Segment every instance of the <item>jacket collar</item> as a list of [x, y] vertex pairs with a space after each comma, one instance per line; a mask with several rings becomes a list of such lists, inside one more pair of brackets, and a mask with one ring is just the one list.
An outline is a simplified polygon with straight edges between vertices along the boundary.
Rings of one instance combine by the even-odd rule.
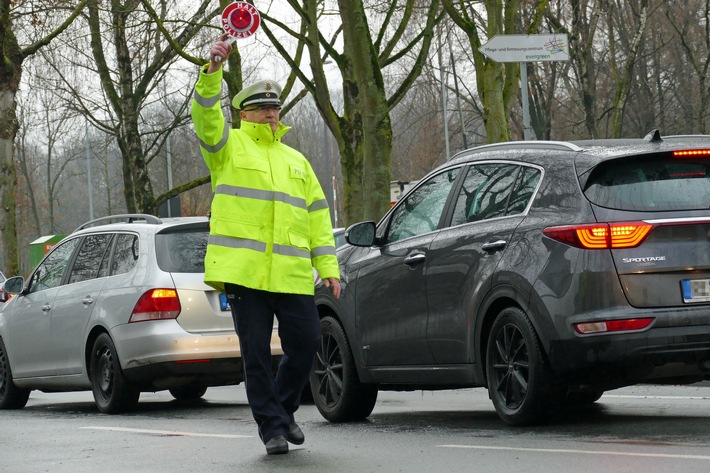
[[269, 143], [280, 141], [284, 134], [292, 128], [286, 125], [281, 122], [279, 122], [276, 132], [272, 132], [271, 128], [269, 124], [261, 124], [242, 120], [239, 128], [254, 140]]

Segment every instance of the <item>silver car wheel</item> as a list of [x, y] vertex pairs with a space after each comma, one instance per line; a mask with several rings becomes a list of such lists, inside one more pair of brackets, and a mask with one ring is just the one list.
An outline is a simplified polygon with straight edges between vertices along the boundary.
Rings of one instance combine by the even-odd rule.
[[31, 390], [18, 388], [14, 383], [6, 349], [1, 339], [0, 341], [0, 409], [21, 409], [27, 404]]
[[101, 412], [111, 414], [127, 411], [134, 407], [138, 401], [141, 391], [124, 377], [113, 342], [108, 334], [103, 333], [96, 338], [92, 352], [89, 369], [92, 389], [96, 405]]

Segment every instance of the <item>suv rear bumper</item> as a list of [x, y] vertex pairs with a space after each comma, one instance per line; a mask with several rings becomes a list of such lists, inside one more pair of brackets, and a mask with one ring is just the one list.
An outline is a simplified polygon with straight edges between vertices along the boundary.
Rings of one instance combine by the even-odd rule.
[[644, 382], [671, 382], [675, 380], [680, 383], [710, 379], [710, 325], [653, 328], [644, 332], [607, 334], [587, 336], [579, 336], [565, 340], [552, 341], [549, 346], [548, 359], [554, 372], [573, 382], [596, 384], [607, 384], [619, 387]]

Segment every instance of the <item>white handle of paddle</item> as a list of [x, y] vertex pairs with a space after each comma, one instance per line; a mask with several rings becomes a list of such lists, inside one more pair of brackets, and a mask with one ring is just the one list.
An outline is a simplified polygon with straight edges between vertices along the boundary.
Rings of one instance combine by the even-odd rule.
[[[236, 40], [236, 38], [231, 36], [226, 39], [223, 41], [227, 44], [232, 45]], [[219, 55], [215, 55], [213, 59], [214, 59], [214, 61], [219, 63], [222, 62], [222, 57]]]

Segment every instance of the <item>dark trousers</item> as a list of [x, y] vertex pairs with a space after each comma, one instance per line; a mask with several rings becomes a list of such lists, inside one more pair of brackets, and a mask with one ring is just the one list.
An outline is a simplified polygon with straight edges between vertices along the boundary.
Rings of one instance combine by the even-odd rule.
[[[225, 292], [230, 303], [236, 331], [239, 338], [244, 369], [247, 398], [258, 427], [260, 437], [264, 443], [276, 436], [287, 434], [295, 411], [299, 408], [301, 393], [308, 380], [320, 339], [320, 324], [313, 296], [275, 293], [255, 290], [232, 284], [225, 284]], [[274, 315], [278, 321], [278, 332], [284, 352], [275, 375], [273, 372], [270, 346]]]

